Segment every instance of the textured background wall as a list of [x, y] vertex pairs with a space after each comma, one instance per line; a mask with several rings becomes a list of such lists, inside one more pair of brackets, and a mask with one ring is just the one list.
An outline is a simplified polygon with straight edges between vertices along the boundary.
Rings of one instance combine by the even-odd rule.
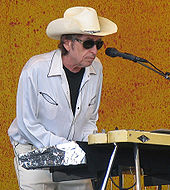
[[[45, 33], [45, 28], [50, 21], [62, 16], [65, 9], [72, 6], [90, 6], [96, 9], [99, 15], [104, 16], [114, 21], [119, 27], [118, 33], [104, 38], [105, 43], [105, 47], [115, 47], [121, 51], [128, 52], [147, 59], [163, 71], [170, 71], [169, 54], [169, 38], [170, 28], [169, 24], [170, 8], [170, 4], [168, 0], [104, 0], [100, 1], [96, 0], [9, 0], [0, 0], [0, 40], [1, 44], [0, 49], [0, 131], [0, 190], [17, 190], [17, 183], [13, 166], [13, 152], [7, 134], [7, 130], [10, 124], [15, 117], [15, 103], [18, 79], [22, 68], [25, 63], [31, 56], [53, 50], [57, 48], [57, 42], [48, 38]], [[119, 58], [114, 58], [107, 57], [104, 53], [104, 48], [97, 54], [103, 63], [104, 73], [104, 77], [102, 97], [98, 124], [99, 130], [104, 129], [107, 131], [114, 130], [116, 126], [120, 129], [152, 130], [162, 128], [170, 128], [170, 100], [169, 81], [157, 74], [135, 63]]]

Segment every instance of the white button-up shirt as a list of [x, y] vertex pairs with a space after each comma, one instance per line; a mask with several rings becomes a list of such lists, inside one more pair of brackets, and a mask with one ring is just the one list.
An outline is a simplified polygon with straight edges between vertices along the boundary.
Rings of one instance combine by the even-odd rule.
[[77, 141], [87, 141], [88, 135], [93, 133], [93, 131], [97, 130], [96, 123], [98, 116], [98, 111], [100, 100], [102, 84], [102, 66], [99, 60], [96, 57], [91, 66], [85, 68], [85, 72], [81, 84], [77, 101], [75, 115], [73, 115], [70, 99], [70, 92], [67, 80], [63, 67], [60, 50], [56, 50], [51, 52], [35, 56], [30, 59], [23, 68], [18, 85], [17, 98], [17, 114], [8, 131], [11, 141], [16, 141], [23, 144], [31, 143], [37, 148], [51, 146], [72, 140]]

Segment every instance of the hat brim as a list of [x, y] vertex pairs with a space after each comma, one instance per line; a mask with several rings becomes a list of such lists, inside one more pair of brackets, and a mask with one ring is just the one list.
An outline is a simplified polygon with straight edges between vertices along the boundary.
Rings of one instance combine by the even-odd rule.
[[106, 18], [102, 17], [99, 16], [98, 18], [100, 26], [100, 31], [98, 32], [93, 32], [83, 31], [79, 28], [81, 28], [79, 24], [76, 20], [68, 18], [60, 18], [53, 21], [48, 24], [46, 31], [47, 36], [52, 39], [59, 40], [61, 36], [61, 35], [66, 34], [82, 34], [100, 36], [104, 36], [112, 34], [117, 32], [117, 25], [113, 22]]

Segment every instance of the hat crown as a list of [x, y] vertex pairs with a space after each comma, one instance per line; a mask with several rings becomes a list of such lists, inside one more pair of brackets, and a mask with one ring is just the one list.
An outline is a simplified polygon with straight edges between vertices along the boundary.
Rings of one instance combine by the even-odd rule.
[[73, 7], [68, 9], [67, 9], [64, 14], [64, 18], [67, 18], [72, 19], [78, 23], [80, 27], [80, 30], [84, 32], [94, 33], [96, 32], [100, 32], [100, 26], [98, 18], [97, 13], [95, 10], [95, 9], [88, 7]]

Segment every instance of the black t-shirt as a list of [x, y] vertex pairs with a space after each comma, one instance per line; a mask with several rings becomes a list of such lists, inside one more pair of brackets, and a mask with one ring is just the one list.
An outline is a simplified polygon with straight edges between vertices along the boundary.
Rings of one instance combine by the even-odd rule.
[[73, 113], [75, 116], [75, 112], [77, 100], [79, 94], [79, 90], [80, 86], [85, 70], [85, 68], [82, 68], [79, 72], [75, 73], [74, 73], [69, 70], [63, 65], [63, 67], [65, 71], [67, 78], [70, 90], [71, 104]]

